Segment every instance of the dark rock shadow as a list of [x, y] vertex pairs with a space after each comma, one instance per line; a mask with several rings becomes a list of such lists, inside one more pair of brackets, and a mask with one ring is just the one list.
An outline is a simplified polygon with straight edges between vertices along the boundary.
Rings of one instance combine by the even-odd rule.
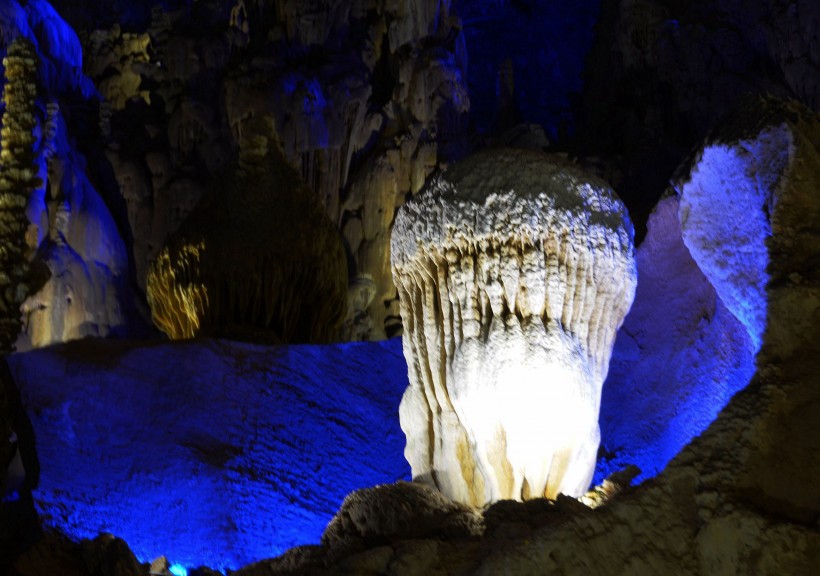
[[0, 545], [0, 574], [9, 574], [14, 561], [41, 538], [42, 532], [39, 518], [34, 505], [33, 492], [39, 481], [40, 469], [33, 426], [20, 401], [20, 395], [15, 385], [5, 357], [0, 357], [0, 393], [5, 401], [0, 416], [0, 430], [11, 431], [10, 437], [0, 438], [0, 453], [4, 456], [0, 473]]

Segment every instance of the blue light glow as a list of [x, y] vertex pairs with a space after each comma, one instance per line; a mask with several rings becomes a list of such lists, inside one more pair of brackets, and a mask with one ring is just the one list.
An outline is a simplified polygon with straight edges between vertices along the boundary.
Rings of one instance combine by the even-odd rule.
[[[207, 566], [225, 571], [278, 555], [297, 545], [316, 543], [346, 494], [356, 489], [409, 478], [409, 468], [403, 457], [404, 437], [398, 422], [398, 405], [408, 379], [399, 338], [387, 342], [277, 348], [222, 342], [155, 344], [141, 347], [113, 342], [87, 341], [11, 356], [10, 363], [35, 427], [42, 472], [36, 498], [47, 523], [80, 540], [107, 531], [125, 539], [142, 562], [166, 554], [179, 566]], [[656, 474], [681, 447], [709, 424], [734, 391], [744, 385], [752, 362], [735, 361], [728, 375], [721, 372], [742, 329], [729, 313], [720, 310], [699, 349], [684, 350], [670, 366], [701, 362], [693, 388], [645, 405], [649, 384], [635, 380], [657, 369], [656, 379], [663, 380], [662, 366], [651, 359], [636, 369], [633, 354], [622, 345], [616, 348], [613, 373], [605, 388], [601, 417], [604, 444], [617, 454], [599, 461], [596, 480], [630, 462], [642, 467], [645, 478]]]
[[403, 457], [404, 437], [398, 424], [398, 405], [408, 379], [399, 338], [384, 343], [272, 348], [225, 342], [163, 344], [134, 347], [114, 342], [87, 341], [15, 355], [9, 361], [32, 417], [42, 471], [35, 497], [46, 521], [76, 539], [95, 537], [101, 531], [123, 538], [142, 562], [165, 555], [181, 566], [206, 566], [224, 571], [278, 555], [293, 546], [318, 543], [323, 530], [347, 494], [356, 489], [409, 478], [409, 467]]
[[187, 576], [188, 572], [185, 567], [178, 564], [174, 564], [169, 567], [169, 571], [175, 576]]
[[754, 347], [744, 326], [725, 306], [684, 245], [680, 235], [677, 200], [667, 199], [659, 204], [649, 222], [649, 232], [637, 255], [639, 279], [635, 302], [618, 335], [603, 392], [600, 419], [602, 452], [593, 482], [600, 483], [607, 475], [631, 463], [643, 470], [638, 482], [654, 476], [689, 442], [709, 426], [734, 394], [748, 383], [754, 372]]

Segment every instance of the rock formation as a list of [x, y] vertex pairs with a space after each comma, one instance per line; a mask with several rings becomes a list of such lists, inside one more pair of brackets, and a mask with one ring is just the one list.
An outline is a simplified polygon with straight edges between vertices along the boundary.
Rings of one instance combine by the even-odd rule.
[[322, 535], [322, 544], [326, 547], [331, 558], [349, 556], [386, 540], [393, 541], [419, 539], [439, 534], [446, 538], [465, 539], [481, 535], [483, 528], [481, 514], [471, 507], [451, 501], [433, 488], [417, 483], [400, 482], [355, 491], [346, 497], [340, 508]]
[[19, 306], [31, 291], [29, 266], [33, 253], [32, 246], [27, 246], [29, 238], [29, 222], [26, 211], [29, 201], [35, 190], [42, 187], [35, 151], [36, 137], [34, 133], [37, 123], [35, 112], [37, 65], [38, 60], [34, 46], [26, 38], [19, 38], [9, 45], [7, 56], [3, 59], [5, 82], [2, 99], [5, 110], [2, 119], [0, 158], [0, 352], [9, 353], [21, 329]]
[[20, 351], [89, 336], [103, 337], [126, 334], [136, 326], [134, 295], [128, 284], [128, 255], [126, 246], [106, 204], [89, 181], [83, 169], [84, 159], [68, 145], [68, 128], [58, 106], [52, 104], [43, 145], [46, 150], [44, 163], [47, 167], [48, 187], [43, 193], [40, 225], [33, 228], [44, 238], [36, 240], [37, 262], [47, 267], [49, 279], [22, 303], [23, 330], [16, 344]]
[[198, 207], [153, 263], [148, 276], [148, 298], [155, 324], [173, 339], [188, 338], [203, 334], [270, 339], [285, 343], [323, 343], [338, 338], [345, 317], [348, 296], [346, 258], [338, 231], [292, 167], [286, 161], [271, 119], [267, 118], [246, 129], [239, 165], [233, 176], [214, 186], [213, 198]]
[[754, 348], [744, 327], [727, 308], [684, 244], [678, 219], [679, 201], [671, 188], [650, 215], [644, 240], [636, 249], [636, 261], [639, 280], [633, 305], [618, 333], [601, 399], [601, 445], [595, 483], [612, 472], [633, 463], [641, 469], [640, 480], [654, 477], [693, 439], [711, 424], [733, 395], [747, 385], [754, 373]]
[[[407, 566], [422, 566], [425, 573], [540, 575], [546, 573], [577, 574], [790, 574], [810, 576], [817, 572], [820, 548], [817, 520], [820, 513], [820, 489], [814, 479], [820, 471], [817, 426], [820, 390], [816, 385], [819, 333], [820, 285], [816, 271], [820, 206], [816, 192], [820, 186], [820, 119], [804, 107], [764, 100], [746, 104], [704, 144], [702, 152], [719, 143], [738, 152], [760, 139], [765, 144], [774, 129], [789, 134], [788, 160], [779, 185], [769, 190], [774, 200], [770, 221], [772, 233], [767, 243], [771, 279], [766, 288], [766, 319], [757, 373], [746, 388], [735, 396], [708, 429], [690, 443], [655, 479], [618, 496], [593, 512], [571, 499], [560, 498], [554, 503], [536, 500], [523, 503], [499, 502], [484, 511], [478, 537], [445, 537], [432, 526], [423, 535], [406, 528], [403, 540], [388, 523], [382, 535], [369, 535], [370, 547], [327, 564], [334, 544], [350, 541], [344, 533], [334, 542], [329, 531], [321, 549], [297, 550], [274, 561], [261, 562], [240, 572], [244, 576], [292, 574], [310, 568], [329, 575], [363, 571], [400, 575]], [[396, 487], [391, 492], [380, 490], [359, 493], [344, 506], [342, 523], [387, 502], [415, 496]], [[698, 172], [700, 153], [680, 174], [683, 184]], [[730, 229], [735, 225], [731, 214], [716, 212], [714, 218]], [[428, 513], [417, 518], [407, 513], [406, 525], [422, 525]], [[738, 188], [741, 194], [759, 195], [748, 181]], [[742, 253], [732, 261], [743, 267]], [[441, 507], [442, 526], [449, 520]], [[715, 180], [718, 195], [723, 184]]]
[[[85, 31], [86, 69], [106, 99], [101, 108], [103, 131], [107, 136], [105, 158], [129, 209], [121, 225], [130, 228], [137, 284], [145, 289], [148, 265], [201, 199], [209, 181], [234, 159], [243, 137], [242, 127], [249, 118], [273, 116], [286, 158], [296, 168], [342, 234], [350, 259], [349, 278], [368, 277], [373, 283], [371, 300], [358, 322], [366, 328], [346, 331], [349, 338], [380, 339], [401, 331], [397, 296], [390, 271], [389, 238], [396, 207], [418, 190], [437, 164], [457, 155], [468, 104], [461, 25], [451, 2], [427, 0], [410, 4], [388, 2], [342, 3], [332, 9], [319, 2], [288, 0], [284, 2], [198, 2], [188, 6], [166, 4], [147, 15], [146, 7], [133, 6], [142, 23]], [[96, 3], [97, 22], [109, 21], [114, 8]], [[88, 19], [69, 4], [64, 9], [78, 21]]]
[[[690, 169], [676, 184], [680, 199], [680, 219], [683, 239], [688, 249], [727, 307], [745, 327], [756, 350], [762, 345], [767, 316], [766, 286], [770, 280], [769, 269], [771, 263], [767, 241], [773, 234], [772, 215], [779, 197], [788, 197], [799, 184], [791, 174], [795, 144], [791, 117], [798, 118], [807, 112], [793, 109], [774, 100], [749, 97], [707, 139], [691, 161]], [[765, 127], [747, 124], [749, 116], [765, 123]], [[766, 113], [749, 113], [760, 109]]]
[[481, 153], [445, 171], [399, 211], [393, 233], [392, 256], [394, 278], [399, 289], [405, 326], [404, 347], [411, 382], [400, 406], [401, 425], [407, 436], [406, 454], [416, 479], [434, 484], [456, 501], [479, 506], [501, 499], [583, 494], [592, 478], [599, 440], [598, 418], [601, 389], [607, 370], [615, 334], [632, 302], [636, 284], [632, 227], [625, 209], [607, 185], [566, 162], [539, 152], [507, 149]]
[[[109, 207], [88, 176], [86, 158], [78, 150], [74, 137], [85, 130], [86, 106], [93, 106], [96, 90], [82, 71], [82, 53], [77, 35], [45, 0], [33, 0], [22, 7], [12, 0], [0, 5], [0, 48], [8, 48], [11, 66], [6, 72], [14, 76], [6, 86], [7, 91], [18, 93], [4, 115], [3, 146], [8, 149], [4, 154], [2, 176], [8, 185], [19, 190], [27, 178], [23, 204], [16, 203], [24, 215], [24, 253], [32, 271], [24, 286], [20, 284], [15, 295], [16, 303], [9, 312], [20, 326], [19, 336], [13, 343], [18, 350], [89, 336], [106, 336], [130, 331], [137, 326], [133, 295], [129, 286], [129, 263], [128, 250]], [[12, 276], [19, 275], [19, 267], [3, 264], [4, 271]], [[21, 59], [17, 48], [5, 46], [28, 45], [28, 55]], [[19, 228], [20, 224], [4, 227], [7, 232]], [[26, 148], [31, 152], [23, 158]]]

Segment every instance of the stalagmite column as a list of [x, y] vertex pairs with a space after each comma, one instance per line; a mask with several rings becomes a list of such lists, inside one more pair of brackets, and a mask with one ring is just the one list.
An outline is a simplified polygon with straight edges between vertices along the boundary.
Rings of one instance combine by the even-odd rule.
[[475, 155], [431, 180], [419, 194], [399, 210], [392, 235], [392, 270], [399, 291], [404, 328], [403, 345], [411, 381], [400, 406], [401, 425], [407, 437], [406, 455], [415, 479], [433, 484], [456, 501], [479, 506], [501, 499], [553, 498], [559, 493], [581, 495], [592, 479], [599, 440], [598, 415], [602, 387], [616, 333], [633, 300], [636, 283], [632, 226], [624, 206], [607, 185], [559, 158], [530, 150], [494, 150]]

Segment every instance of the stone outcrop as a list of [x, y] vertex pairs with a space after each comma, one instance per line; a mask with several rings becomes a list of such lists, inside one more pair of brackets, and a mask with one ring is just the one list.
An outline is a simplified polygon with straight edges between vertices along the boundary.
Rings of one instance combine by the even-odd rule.
[[[237, 576], [317, 574], [330, 575], [373, 573], [396, 575], [435, 573], [439, 571], [472, 574], [494, 550], [514, 551], [517, 539], [526, 537], [536, 531], [556, 530], [578, 518], [589, 517], [592, 509], [572, 498], [561, 496], [557, 500], [535, 499], [524, 502], [505, 500], [492, 504], [482, 511], [453, 502], [434, 489], [417, 483], [400, 482], [356, 491], [349, 495], [322, 535], [322, 544], [295, 548], [276, 558], [255, 563], [236, 572]], [[627, 488], [635, 472], [628, 470], [607, 480], [592, 497], [599, 505]]]
[[[27, 77], [30, 83], [19, 103], [7, 109], [4, 120], [8, 125], [3, 135], [4, 146], [15, 148], [17, 156], [26, 146], [31, 149], [26, 170], [10, 162], [12, 156], [4, 156], [4, 176], [22, 175], [27, 170], [31, 183], [23, 201], [26, 221], [24, 254], [32, 269], [27, 290], [17, 289], [18, 300], [10, 312], [22, 321], [20, 333], [13, 346], [20, 350], [90, 336], [104, 336], [134, 331], [138, 324], [134, 296], [131, 290], [128, 250], [109, 204], [88, 176], [86, 159], [77, 148], [75, 136], [80, 132], [85, 106], [93, 106], [96, 90], [81, 70], [82, 54], [78, 36], [45, 0], [29, 1], [24, 8], [12, 0], [0, 9], [0, 42], [25, 41], [32, 47], [31, 69], [26, 75], [19, 70], [14, 73], [20, 81]], [[23, 122], [19, 115], [24, 109], [28, 118]], [[15, 132], [28, 133], [22, 139]]]
[[[767, 305], [766, 286], [770, 282], [769, 269], [771, 263], [767, 241], [773, 234], [772, 214], [779, 199], [794, 194], [793, 190], [803, 184], [796, 179], [792, 169], [795, 144], [793, 122], [807, 113], [771, 99], [751, 97], [744, 100], [719, 128], [711, 133], [692, 159], [690, 168], [675, 185], [680, 198], [680, 220], [684, 243], [727, 307], [745, 327], [756, 350], [760, 348], [767, 322]], [[760, 117], [760, 125], [747, 125], [750, 118]]]
[[632, 302], [636, 284], [632, 228], [626, 210], [608, 186], [558, 158], [532, 151], [506, 149], [483, 152], [451, 167], [399, 211], [393, 234], [392, 251], [394, 277], [400, 292], [405, 329], [404, 346], [410, 381], [399, 412], [407, 438], [406, 454], [415, 478], [435, 485], [456, 501], [479, 506], [502, 499], [554, 497], [560, 492], [578, 496], [587, 489], [594, 470], [599, 439], [598, 418], [601, 392], [616, 332]]
[[339, 510], [322, 534], [322, 543], [330, 560], [344, 558], [387, 541], [396, 541], [440, 537], [446, 539], [469, 539], [482, 534], [484, 530], [481, 514], [473, 508], [452, 501], [433, 488], [422, 484], [405, 482], [359, 490], [346, 497]]
[[143, 574], [147, 572], [139, 562], [125, 541], [110, 534], [104, 533], [92, 539], [85, 539], [79, 542], [72, 541], [58, 533], [49, 533], [18, 560], [14, 567], [15, 572], [22, 574], [37, 574], [58, 573], [68, 576], [89, 576], [134, 575]]

